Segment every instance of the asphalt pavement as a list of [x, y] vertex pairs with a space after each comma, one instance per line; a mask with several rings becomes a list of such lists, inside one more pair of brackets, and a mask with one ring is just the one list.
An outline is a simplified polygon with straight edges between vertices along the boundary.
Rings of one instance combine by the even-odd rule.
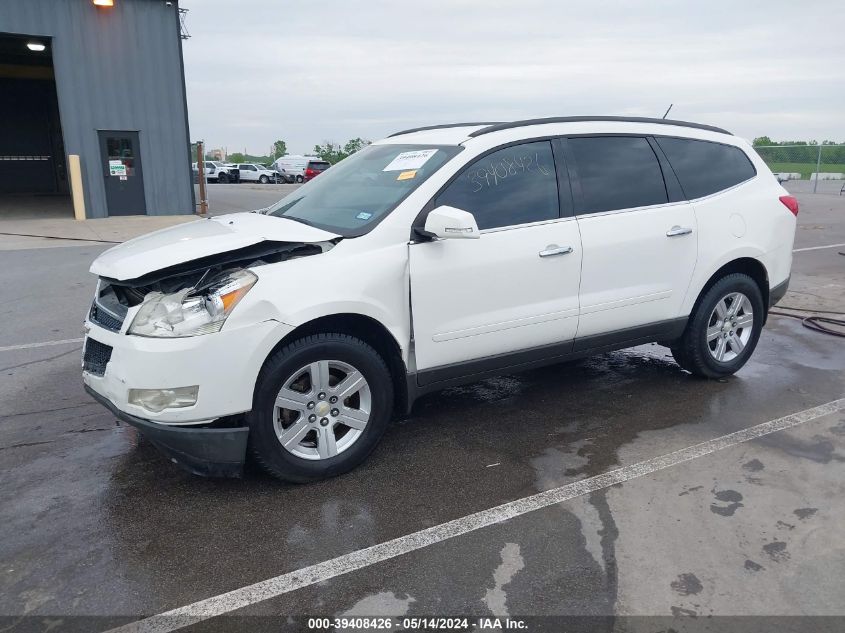
[[[664, 347], [650, 345], [448, 390], [422, 398], [409, 418], [394, 423], [368, 462], [345, 476], [314, 485], [288, 486], [251, 470], [242, 480], [208, 480], [185, 474], [83, 392], [80, 374], [81, 324], [96, 282], [86, 268], [107, 244], [0, 251], [0, 283], [2, 287], [0, 346], [0, 627], [4, 630], [100, 630], [187, 606], [187, 619], [155, 620], [167, 631], [175, 623], [194, 624], [185, 630], [308, 630], [308, 617], [461, 615], [471, 617], [527, 617], [530, 630], [720, 630], [720, 623], [761, 626], [760, 630], [842, 630], [845, 620], [845, 507], [842, 503], [845, 455], [845, 340], [812, 332], [795, 319], [771, 316], [752, 360], [734, 378], [702, 382], [680, 370]], [[819, 248], [845, 242], [845, 197], [799, 194], [802, 203], [791, 292], [783, 301], [842, 311], [845, 303], [845, 247]], [[287, 186], [210, 185], [212, 210], [264, 207]], [[777, 620], [742, 620], [751, 615], [779, 616]], [[562, 624], [551, 616], [580, 616]]]

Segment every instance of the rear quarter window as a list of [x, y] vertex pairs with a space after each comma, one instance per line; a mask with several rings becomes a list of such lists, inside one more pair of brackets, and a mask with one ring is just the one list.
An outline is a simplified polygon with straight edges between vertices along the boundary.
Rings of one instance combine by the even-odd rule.
[[740, 149], [734, 146], [708, 141], [663, 137], [657, 137], [655, 140], [666, 155], [680, 183], [686, 198], [693, 199], [707, 196], [732, 187], [756, 176], [756, 170], [746, 154]]

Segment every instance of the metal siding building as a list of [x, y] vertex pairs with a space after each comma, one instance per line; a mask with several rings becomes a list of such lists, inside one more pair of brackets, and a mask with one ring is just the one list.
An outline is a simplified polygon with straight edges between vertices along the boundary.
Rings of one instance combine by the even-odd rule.
[[[96, 7], [91, 0], [1, 0], [0, 5], [0, 35], [20, 35], [46, 40], [50, 49], [65, 155], [78, 154], [81, 159], [87, 217], [96, 218], [128, 213], [118, 211], [109, 188], [118, 185], [118, 179], [109, 179], [107, 155], [117, 151], [113, 132], [100, 133], [104, 130], [117, 131], [137, 140], [138, 149], [125, 150], [123, 155], [139, 156], [137, 186], [143, 193], [144, 209], [127, 212], [163, 215], [193, 213], [194, 198], [178, 7], [178, 3], [161, 0], [114, 0], [113, 7]], [[12, 104], [15, 97], [7, 92], [0, 99]]]

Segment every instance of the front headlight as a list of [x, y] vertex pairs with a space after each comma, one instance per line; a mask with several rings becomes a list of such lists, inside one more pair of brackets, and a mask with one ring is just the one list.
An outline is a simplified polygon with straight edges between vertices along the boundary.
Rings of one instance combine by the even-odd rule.
[[221, 329], [226, 319], [235, 307], [257, 281], [257, 276], [251, 272], [243, 269], [231, 269], [223, 272], [202, 283], [199, 287], [188, 288], [172, 294], [164, 294], [160, 292], [148, 293], [127, 332], [133, 335], [155, 337], [183, 337], [194, 336], [217, 332]]

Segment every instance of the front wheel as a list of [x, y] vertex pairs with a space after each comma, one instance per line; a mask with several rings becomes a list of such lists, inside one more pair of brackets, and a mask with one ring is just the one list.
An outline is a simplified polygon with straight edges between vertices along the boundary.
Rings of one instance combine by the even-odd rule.
[[217, 182], [223, 184], [224, 184], [228, 183], [229, 179], [229, 177], [225, 174], [220, 173], [218, 177]]
[[681, 367], [700, 377], [717, 378], [733, 374], [745, 364], [755, 349], [763, 326], [765, 311], [761, 290], [752, 278], [745, 274], [735, 273], [724, 277], [714, 284], [697, 303], [682, 337], [671, 346], [672, 355]]
[[277, 478], [297, 483], [317, 481], [347, 472], [362, 462], [376, 446], [387, 428], [393, 405], [393, 390], [391, 376], [383, 359], [371, 346], [356, 338], [342, 334], [319, 334], [296, 340], [269, 357], [259, 376], [252, 410], [248, 415], [250, 453], [259, 465]]
[[267, 184], [269, 183], [269, 179], [266, 175], [262, 175], [261, 177], [260, 175], [259, 182], [262, 184]]

